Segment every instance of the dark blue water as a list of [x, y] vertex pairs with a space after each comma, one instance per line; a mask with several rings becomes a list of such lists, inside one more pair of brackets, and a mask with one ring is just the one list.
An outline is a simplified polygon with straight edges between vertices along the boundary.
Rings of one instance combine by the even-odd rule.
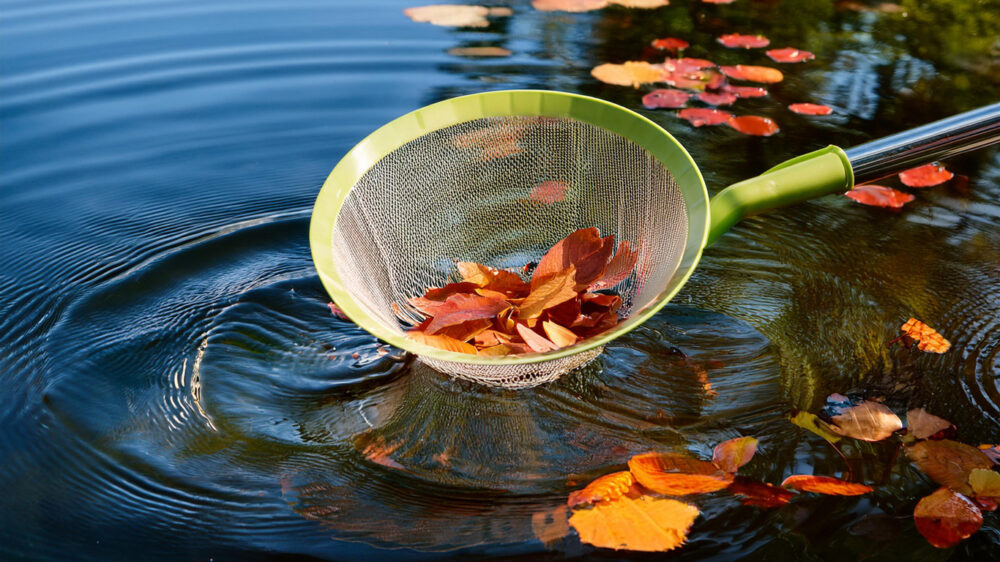
[[[1000, 442], [1000, 153], [991, 149], [947, 164], [970, 180], [920, 191], [915, 202], [896, 215], [832, 197], [747, 221], [710, 248], [690, 283], [661, 315], [612, 346], [597, 363], [536, 390], [509, 394], [447, 379], [331, 315], [309, 255], [307, 232], [312, 203], [326, 175], [342, 155], [376, 127], [412, 109], [455, 95], [505, 88], [547, 88], [595, 95], [639, 110], [643, 91], [599, 84], [588, 73], [598, 63], [661, 57], [646, 47], [654, 37], [683, 36], [694, 45], [687, 54], [726, 63], [768, 63], [761, 53], [727, 50], [712, 41], [723, 32], [756, 32], [817, 54], [813, 63], [782, 67], [788, 77], [764, 99], [739, 101], [738, 111], [773, 117], [783, 132], [767, 139], [745, 137], [727, 128], [694, 129], [664, 112], [642, 111], [671, 131], [698, 161], [713, 191], [804, 151], [835, 143], [847, 146], [1000, 100], [1000, 6], [995, 2], [903, 2], [900, 9], [812, 0], [705, 5], [682, 1], [652, 12], [613, 8], [588, 14], [540, 13], [524, 1], [486, 28], [455, 30], [414, 23], [401, 14], [408, 2], [4, 1], [0, 6], [0, 453], [0, 553], [4, 559], [353, 559], [481, 556], [570, 558], [607, 556], [570, 536], [547, 546], [536, 538], [531, 518], [563, 506], [568, 492], [648, 449], [686, 449], [705, 456], [716, 442], [742, 434], [759, 436], [762, 448], [746, 473], [776, 483], [791, 473], [841, 474], [843, 461], [827, 446], [784, 420], [795, 408], [817, 411], [827, 393], [853, 390], [884, 397], [897, 412], [921, 406], [958, 424], [962, 442]], [[988, 513], [982, 531], [950, 551], [926, 545], [909, 518], [916, 501], [935, 487], [904, 460], [889, 464], [890, 447], [848, 446], [857, 474], [878, 489], [864, 498], [802, 498], [780, 511], [749, 508], [722, 494], [697, 499], [702, 514], [678, 558], [824, 559], [989, 558], [1000, 543], [998, 516]], [[883, 346], [910, 315], [926, 320], [953, 343], [950, 353], [936, 357]], [[783, 106], [802, 101], [829, 104], [836, 112], [825, 118], [792, 115]], [[451, 48], [504, 46], [511, 56], [480, 58], [448, 54]]]

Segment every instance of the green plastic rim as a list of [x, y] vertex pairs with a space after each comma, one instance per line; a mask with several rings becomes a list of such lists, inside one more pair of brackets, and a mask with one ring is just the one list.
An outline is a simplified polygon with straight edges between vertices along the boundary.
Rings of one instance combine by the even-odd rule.
[[[471, 364], [496, 365], [530, 364], [562, 358], [604, 345], [641, 324], [661, 309], [681, 288], [695, 269], [707, 240], [709, 225], [709, 197], [704, 180], [694, 161], [680, 143], [664, 129], [644, 116], [613, 103], [584, 95], [538, 90], [509, 90], [474, 94], [446, 100], [413, 111], [382, 126], [351, 149], [334, 168], [324, 183], [314, 206], [310, 227], [310, 244], [313, 259], [323, 285], [339, 308], [354, 322], [378, 338], [398, 348], [437, 360]], [[417, 343], [388, 329], [357, 306], [342, 281], [332, 257], [332, 233], [340, 210], [352, 188], [367, 171], [386, 155], [409, 142], [434, 131], [476, 119], [502, 116], [532, 116], [570, 119], [599, 127], [623, 137], [641, 146], [668, 169], [680, 189], [687, 208], [688, 235], [681, 259], [670, 281], [658, 297], [613, 329], [574, 345], [549, 352], [498, 357], [484, 357], [447, 351]]]

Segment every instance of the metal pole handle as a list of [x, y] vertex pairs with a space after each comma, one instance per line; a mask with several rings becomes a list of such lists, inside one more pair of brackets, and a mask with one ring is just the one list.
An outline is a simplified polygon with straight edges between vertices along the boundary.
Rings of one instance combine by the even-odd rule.
[[880, 179], [921, 164], [962, 154], [1000, 142], [1000, 102], [957, 115], [848, 149], [846, 153], [854, 171], [855, 185]]

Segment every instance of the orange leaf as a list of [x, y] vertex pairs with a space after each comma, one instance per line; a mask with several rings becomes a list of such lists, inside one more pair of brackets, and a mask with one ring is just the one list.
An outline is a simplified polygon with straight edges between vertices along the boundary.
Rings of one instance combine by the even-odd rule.
[[901, 326], [900, 331], [908, 337], [918, 342], [918, 350], [936, 353], [946, 353], [950, 348], [951, 344], [932, 328], [914, 318], [911, 318]]
[[528, 292], [528, 285], [515, 273], [494, 268], [485, 265], [472, 262], [457, 262], [457, 267], [460, 274], [466, 282], [474, 283], [480, 287], [498, 292], [519, 294]]
[[543, 11], [585, 12], [605, 8], [610, 2], [610, 0], [533, 0], [532, 5], [536, 10]]
[[594, 480], [584, 488], [573, 492], [569, 495], [568, 506], [573, 507], [605, 501], [614, 500], [625, 494], [636, 482], [632, 474], [628, 471], [621, 471], [602, 476]]
[[593, 291], [612, 288], [623, 281], [631, 274], [635, 266], [638, 256], [638, 250], [631, 250], [628, 240], [621, 240], [619, 244], [614, 256], [608, 263], [603, 274], [598, 280], [593, 282], [589, 288]]
[[789, 110], [799, 114], [810, 115], [828, 115], [832, 113], [832, 108], [825, 105], [808, 103], [795, 103], [788, 106]]
[[965, 444], [950, 440], [927, 440], [916, 442], [906, 448], [907, 455], [918, 468], [939, 484], [965, 494], [971, 494], [972, 490], [968, 483], [969, 476], [972, 470], [979, 468], [988, 469], [992, 467], [992, 461], [980, 450]]
[[682, 545], [686, 540], [687, 534], [699, 512], [695, 506], [671, 499], [643, 495], [636, 498], [623, 496], [613, 501], [597, 503], [592, 509], [576, 509], [568, 522], [577, 531], [582, 542], [603, 548], [653, 552], [668, 551]]
[[860, 185], [845, 193], [846, 196], [858, 202], [866, 205], [899, 209], [905, 204], [914, 200], [915, 196], [888, 187], [876, 185]]
[[380, 437], [367, 444], [362, 453], [368, 461], [387, 467], [399, 470], [405, 470], [405, 468], [389, 456], [401, 446], [402, 442], [398, 442], [390, 445], [386, 444], [384, 437]]
[[568, 520], [569, 514], [569, 510], [566, 505], [560, 505], [551, 510], [537, 512], [532, 515], [531, 524], [534, 535], [543, 543], [547, 545], [555, 542], [569, 534], [570, 529]]
[[748, 463], [755, 454], [758, 442], [757, 438], [751, 437], [741, 437], [728, 440], [721, 443], [716, 446], [713, 452], [713, 462], [722, 470], [729, 473], [736, 473], [738, 469]]
[[628, 465], [635, 478], [645, 487], [655, 492], [666, 495], [683, 495], [716, 491], [727, 487], [732, 482], [733, 476], [722, 471], [712, 463], [677, 454], [651, 452], [634, 456], [629, 461]]
[[608, 63], [597, 66], [591, 72], [592, 76], [602, 82], [615, 85], [638, 87], [643, 84], [663, 81], [665, 73], [663, 68], [646, 62], [628, 61], [623, 64], [612, 64]]
[[[491, 319], [476, 319], [445, 327], [437, 331], [435, 335], [447, 336], [465, 342], [484, 331], [488, 329], [493, 325]], [[421, 330], [422, 327], [426, 333], [426, 326], [431, 322], [427, 322], [416, 327], [415, 330]]]
[[563, 200], [567, 191], [570, 187], [567, 182], [555, 180], [544, 181], [533, 187], [528, 196], [529, 201], [546, 204], [552, 204]]
[[742, 99], [763, 97], [769, 95], [766, 89], [760, 87], [746, 86], [734, 86], [726, 84], [722, 89], [723, 92], [730, 93]]
[[753, 480], [737, 475], [727, 489], [734, 494], [744, 496], [742, 504], [766, 508], [777, 507], [788, 504], [791, 499], [795, 497], [795, 493], [774, 485]]
[[941, 488], [920, 500], [914, 510], [914, 521], [918, 530], [930, 544], [938, 548], [948, 548], [968, 537], [981, 527], [983, 520], [981, 510], [966, 497], [947, 488]]
[[851, 496], [864, 494], [873, 490], [871, 487], [860, 484], [846, 482], [837, 478], [823, 476], [803, 475], [792, 475], [785, 479], [781, 486], [795, 489], [806, 492], [812, 492], [830, 495], [834, 495]]
[[435, 316], [439, 308], [443, 305], [445, 300], [453, 295], [461, 293], [471, 293], [475, 291], [478, 286], [474, 283], [463, 282], [459, 283], [451, 283], [439, 288], [429, 288], [422, 297], [413, 297], [407, 300], [409, 303], [427, 316]]
[[705, 125], [715, 125], [728, 122], [733, 116], [729, 113], [721, 110], [702, 108], [687, 108], [678, 112], [677, 116], [690, 122], [693, 126], [698, 127]]
[[780, 131], [779, 127], [774, 121], [769, 118], [757, 116], [741, 116], [732, 118], [726, 123], [732, 128], [744, 134], [758, 136], [770, 136]]
[[831, 418], [834, 423], [831, 428], [834, 432], [844, 436], [866, 441], [879, 441], [890, 436], [896, 431], [902, 428], [902, 422], [897, 415], [884, 405], [874, 401], [865, 401], [858, 405], [846, 409], [840, 414]]
[[542, 325], [546, 335], [556, 346], [560, 348], [569, 346], [575, 344], [578, 339], [574, 333], [566, 328], [551, 321], [543, 321]]
[[542, 353], [555, 350], [560, 347], [544, 337], [538, 334], [523, 324], [517, 324], [516, 329], [530, 349], [535, 352]]
[[808, 51], [800, 50], [789, 47], [779, 49], [774, 49], [766, 51], [767, 56], [776, 62], [785, 63], [793, 63], [802, 62], [814, 59], [815, 55]]
[[907, 419], [908, 431], [917, 439], [926, 439], [940, 432], [950, 429], [953, 425], [948, 421], [928, 413], [924, 408], [910, 410], [907, 414]]
[[642, 101], [643, 106], [648, 109], [665, 108], [682, 108], [692, 96], [692, 94], [676, 89], [657, 89], [643, 96]]
[[518, 318], [536, 318], [545, 310], [572, 299], [577, 296], [575, 275], [577, 270], [571, 265], [566, 269], [538, 279], [533, 278], [532, 288], [531, 292], [520, 305], [518, 312]]
[[783, 75], [781, 71], [777, 69], [769, 67], [749, 65], [736, 65], [734, 66], [721, 66], [720, 69], [725, 75], [733, 79], [764, 83], [777, 83], [783, 81]]
[[938, 185], [952, 179], [954, 174], [938, 164], [932, 163], [906, 170], [899, 174], [900, 181], [906, 186], [918, 188]]
[[652, 45], [655, 48], [667, 50], [675, 52], [689, 47], [689, 43], [682, 39], [670, 37], [666, 38], [658, 39], [653, 40]]
[[475, 346], [445, 335], [429, 335], [419, 331], [411, 331], [406, 333], [406, 336], [413, 341], [426, 345], [449, 351], [471, 354], [477, 354]]
[[761, 35], [746, 35], [736, 33], [732, 34], [726, 34], [717, 38], [717, 42], [729, 48], [743, 48], [747, 49], [754, 48], [760, 48], [768, 46], [770, 42], [767, 38]]
[[434, 334], [446, 327], [474, 320], [491, 319], [511, 306], [508, 302], [472, 294], [461, 293], [450, 296], [438, 310], [433, 319], [424, 331], [429, 334]]
[[572, 266], [579, 268], [582, 262], [602, 249], [605, 243], [597, 228], [592, 227], [576, 230], [552, 246], [539, 261], [533, 274], [531, 282], [532, 288], [536, 287], [540, 280], [556, 273], [562, 272]]

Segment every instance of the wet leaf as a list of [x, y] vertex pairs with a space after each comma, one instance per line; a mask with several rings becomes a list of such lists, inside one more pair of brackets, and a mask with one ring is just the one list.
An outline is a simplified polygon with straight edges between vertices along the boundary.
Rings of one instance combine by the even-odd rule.
[[437, 310], [432, 320], [423, 331], [432, 335], [447, 327], [456, 325], [475, 320], [491, 319], [510, 307], [510, 303], [505, 301], [472, 294], [459, 293], [451, 296]]
[[628, 278], [635, 266], [638, 256], [638, 250], [631, 250], [628, 240], [621, 240], [614, 255], [608, 263], [603, 275], [596, 281], [591, 284], [590, 289], [594, 291], [612, 288]]
[[602, 502], [589, 509], [575, 509], [569, 523], [578, 533], [582, 542], [603, 548], [653, 552], [668, 551], [682, 545], [686, 540], [687, 534], [699, 512], [695, 506], [672, 499], [643, 495], [636, 498], [624, 496], [610, 502]]
[[981, 451], [968, 445], [950, 440], [924, 440], [907, 446], [906, 451], [907, 455], [915, 465], [937, 483], [964, 494], [971, 494], [972, 490], [968, 483], [971, 471], [978, 468], [985, 469], [991, 468], [993, 462]]
[[621, 471], [602, 476], [594, 480], [584, 488], [571, 493], [567, 503], [569, 507], [592, 504], [597, 502], [614, 500], [625, 494], [637, 482], [630, 471]]
[[534, 535], [544, 544], [549, 545], [561, 539], [570, 533], [569, 519], [569, 508], [565, 505], [560, 505], [551, 510], [542, 511], [532, 514], [531, 525]]
[[935, 186], [950, 180], [955, 175], [943, 166], [935, 163], [931, 163], [903, 171], [899, 175], [899, 179], [905, 186], [917, 188]]
[[796, 494], [783, 488], [737, 475], [727, 489], [731, 493], [745, 497], [741, 502], [745, 505], [750, 505], [765, 508], [779, 507], [788, 503]]
[[717, 106], [722, 105], [729, 105], [733, 103], [738, 99], [736, 95], [728, 92], [720, 92], [716, 93], [708, 92], [702, 92], [698, 94], [697, 98], [704, 103]]
[[784, 487], [788, 487], [805, 492], [811, 492], [829, 495], [852, 496], [861, 495], [874, 490], [867, 485], [846, 482], [837, 478], [824, 476], [804, 475], [792, 475], [785, 479], [780, 486]]
[[545, 310], [572, 299], [577, 296], [575, 275], [577, 270], [571, 264], [567, 269], [555, 272], [550, 275], [541, 277], [537, 281], [533, 278], [531, 291], [521, 304], [518, 310], [518, 318], [524, 319], [529, 318], [536, 318]]
[[795, 103], [788, 106], [789, 110], [795, 113], [807, 115], [828, 115], [832, 113], [832, 108], [826, 105], [807, 103]]
[[687, 108], [678, 112], [678, 117], [689, 121], [693, 126], [698, 127], [706, 125], [716, 125], [727, 122], [732, 118], [732, 114], [721, 110], [702, 108]]
[[448, 351], [471, 354], [477, 354], [476, 347], [472, 345], [448, 336], [440, 335], [431, 335], [418, 331], [410, 331], [405, 334], [408, 338], [418, 343]]
[[666, 108], [682, 108], [692, 96], [690, 93], [675, 89], [657, 89], [643, 96], [642, 103], [647, 109]]
[[622, 64], [605, 63], [594, 68], [591, 72], [592, 76], [602, 82], [614, 85], [638, 87], [642, 84], [664, 81], [665, 73], [663, 67], [640, 61], [629, 61]]
[[733, 481], [733, 476], [721, 470], [712, 463], [677, 454], [651, 452], [634, 456], [628, 461], [629, 469], [638, 482], [653, 492], [674, 496], [713, 492], [727, 487]]
[[448, 50], [448, 54], [454, 56], [473, 57], [477, 58], [496, 57], [505, 57], [509, 56], [513, 53], [506, 48], [495, 46], [476, 46], [474, 47], [455, 47]]
[[735, 33], [733, 34], [726, 34], [717, 38], [717, 42], [729, 48], [743, 48], [747, 49], [754, 48], [760, 48], [768, 46], [771, 41], [762, 35], [747, 35]]
[[731, 118], [727, 123], [732, 128], [744, 134], [756, 136], [770, 136], [780, 131], [780, 129], [776, 123], [769, 118], [757, 116], [740, 116]]
[[807, 61], [814, 59], [815, 55], [808, 51], [800, 50], [790, 47], [779, 49], [774, 49], [766, 51], [767, 56], [776, 62], [785, 63], [795, 63]]
[[896, 431], [902, 428], [903, 424], [899, 417], [883, 404], [871, 401], [867, 401], [847, 409], [841, 414], [833, 417], [832, 431], [841, 435], [865, 441], [880, 441], [890, 436]]
[[689, 47], [689, 43], [682, 39], [671, 37], [668, 38], [656, 39], [652, 42], [652, 46], [656, 48], [675, 52]]
[[969, 484], [973, 492], [977, 496], [1000, 497], [1000, 474], [990, 469], [981, 468], [977, 468], [970, 471], [969, 480]]
[[350, 321], [350, 319], [335, 303], [331, 302], [328, 305], [332, 314], [336, 317], [342, 320], [346, 320]]
[[920, 500], [914, 510], [914, 519], [916, 527], [929, 543], [938, 548], [948, 548], [967, 538], [981, 527], [983, 520], [981, 511], [970, 499], [947, 488], [941, 488]]
[[538, 353], [543, 353], [556, 350], [560, 347], [542, 336], [538, 334], [523, 324], [517, 324], [516, 329], [518, 333], [531, 350]]
[[570, 330], [551, 321], [543, 321], [543, 330], [550, 341], [555, 344], [558, 348], [566, 347], [575, 344], [579, 338]]
[[734, 66], [721, 66], [720, 69], [726, 76], [733, 79], [764, 83], [777, 83], [783, 80], [783, 73], [777, 69], [769, 67], [749, 65], [736, 65]]
[[940, 432], [950, 429], [954, 426], [948, 421], [928, 413], [924, 408], [912, 409], [907, 413], [907, 419], [908, 431], [917, 439], [926, 439]]
[[532, 189], [528, 196], [528, 200], [545, 204], [552, 204], [563, 200], [569, 188], [569, 184], [563, 181], [553, 180], [541, 182]]
[[932, 328], [914, 318], [911, 318], [901, 326], [900, 331], [908, 337], [918, 342], [917, 346], [919, 350], [941, 354], [947, 352], [950, 348], [951, 344]]
[[481, 6], [476, 6], [452, 4], [439, 4], [407, 8], [403, 10], [404, 14], [415, 22], [424, 22], [439, 26], [458, 27], [485, 27], [489, 26], [488, 16], [510, 16], [512, 11], [508, 8], [488, 8]]
[[860, 185], [845, 193], [845, 195], [855, 201], [866, 205], [896, 209], [900, 209], [903, 205], [914, 200], [915, 196], [888, 187], [877, 185]]
[[834, 433], [830, 425], [820, 419], [815, 415], [804, 411], [800, 411], [789, 419], [792, 423], [821, 437], [832, 444], [836, 443], [841, 439], [840, 435]]
[[725, 441], [717, 445], [713, 452], [713, 460], [714, 464], [724, 471], [730, 473], [736, 473], [738, 469], [746, 464], [751, 460], [755, 453], [757, 448], [758, 440], [753, 437], [740, 437]]
[[723, 92], [730, 93], [741, 99], [764, 97], [768, 95], [768, 93], [766, 89], [760, 87], [746, 86], [734, 86], [726, 84], [722, 89]]

